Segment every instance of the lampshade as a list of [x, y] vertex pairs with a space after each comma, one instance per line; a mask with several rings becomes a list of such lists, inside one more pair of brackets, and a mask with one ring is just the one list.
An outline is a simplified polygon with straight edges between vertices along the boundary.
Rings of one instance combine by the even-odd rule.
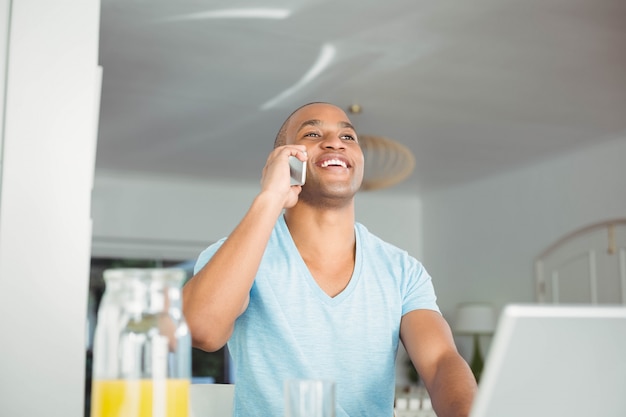
[[[412, 172], [415, 166], [415, 158], [410, 149], [400, 143], [388, 138], [376, 135], [359, 134], [359, 141], [364, 157], [364, 176], [360, 190], [374, 190], [392, 186], [406, 179]], [[348, 107], [349, 114], [357, 115], [363, 113], [363, 107], [356, 102]]]
[[415, 159], [412, 153], [408, 148], [401, 144], [385, 137], [370, 135], [359, 135], [359, 142], [363, 151], [365, 164], [364, 169], [364, 176], [361, 190], [373, 190], [392, 186], [402, 181], [408, 177], [414, 169], [415, 163]]
[[495, 316], [493, 307], [489, 304], [485, 303], [463, 303], [458, 306], [454, 329], [456, 333], [475, 334], [489, 334], [494, 332], [495, 328]]

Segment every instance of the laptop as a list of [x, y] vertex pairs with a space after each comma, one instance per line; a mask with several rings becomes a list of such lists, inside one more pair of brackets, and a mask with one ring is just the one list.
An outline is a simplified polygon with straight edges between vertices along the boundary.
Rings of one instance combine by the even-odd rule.
[[626, 306], [512, 304], [506, 306], [502, 311], [481, 378], [477, 395], [469, 417], [626, 417]]

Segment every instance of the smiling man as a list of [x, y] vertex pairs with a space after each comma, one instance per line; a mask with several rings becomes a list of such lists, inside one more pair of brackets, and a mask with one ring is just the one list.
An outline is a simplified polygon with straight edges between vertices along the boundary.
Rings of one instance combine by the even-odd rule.
[[[230, 235], [207, 248], [198, 258], [194, 276], [183, 288], [184, 311], [196, 347], [209, 351], [217, 350], [227, 343], [235, 364], [236, 374], [234, 416], [283, 416], [283, 383], [288, 378], [330, 379], [336, 382], [337, 417], [392, 416], [395, 387], [395, 360], [398, 344], [402, 342], [428, 390], [438, 417], [467, 416], [476, 390], [476, 384], [469, 368], [457, 351], [448, 325], [439, 312], [431, 279], [421, 263], [404, 251], [381, 240], [355, 221], [355, 195], [362, 182], [364, 161], [357, 134], [344, 111], [329, 103], [309, 103], [295, 110], [281, 127], [262, 173], [261, 189], [244, 217]], [[306, 184], [290, 185], [289, 156], [307, 161]]]

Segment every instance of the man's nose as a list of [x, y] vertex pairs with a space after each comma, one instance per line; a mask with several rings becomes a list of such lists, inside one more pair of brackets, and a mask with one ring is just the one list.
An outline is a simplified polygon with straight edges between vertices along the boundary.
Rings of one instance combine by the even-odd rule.
[[335, 135], [327, 135], [324, 138], [323, 144], [322, 142], [323, 147], [330, 149], [343, 149], [345, 148], [345, 144], [341, 138], [339, 136]]

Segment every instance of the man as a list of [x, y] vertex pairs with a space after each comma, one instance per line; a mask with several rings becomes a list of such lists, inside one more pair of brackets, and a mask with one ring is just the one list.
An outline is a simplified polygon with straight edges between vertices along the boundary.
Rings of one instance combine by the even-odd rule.
[[[394, 362], [400, 339], [429, 392], [438, 417], [467, 416], [477, 386], [467, 364], [457, 352], [449, 327], [439, 312], [430, 277], [421, 264], [405, 252], [379, 239], [355, 221], [354, 198], [363, 178], [364, 157], [354, 128], [342, 109], [327, 103], [309, 103], [293, 112], [282, 126], [263, 170], [260, 192], [241, 221], [229, 236], [206, 249], [198, 259], [195, 276], [183, 288], [184, 312], [196, 347], [209, 351], [217, 350], [227, 343], [235, 363], [236, 373], [234, 415], [245, 417], [283, 416], [283, 382], [289, 378], [333, 379], [336, 383], [337, 417], [392, 416], [395, 383]], [[289, 160], [290, 155], [307, 162], [306, 184], [290, 186]]]

